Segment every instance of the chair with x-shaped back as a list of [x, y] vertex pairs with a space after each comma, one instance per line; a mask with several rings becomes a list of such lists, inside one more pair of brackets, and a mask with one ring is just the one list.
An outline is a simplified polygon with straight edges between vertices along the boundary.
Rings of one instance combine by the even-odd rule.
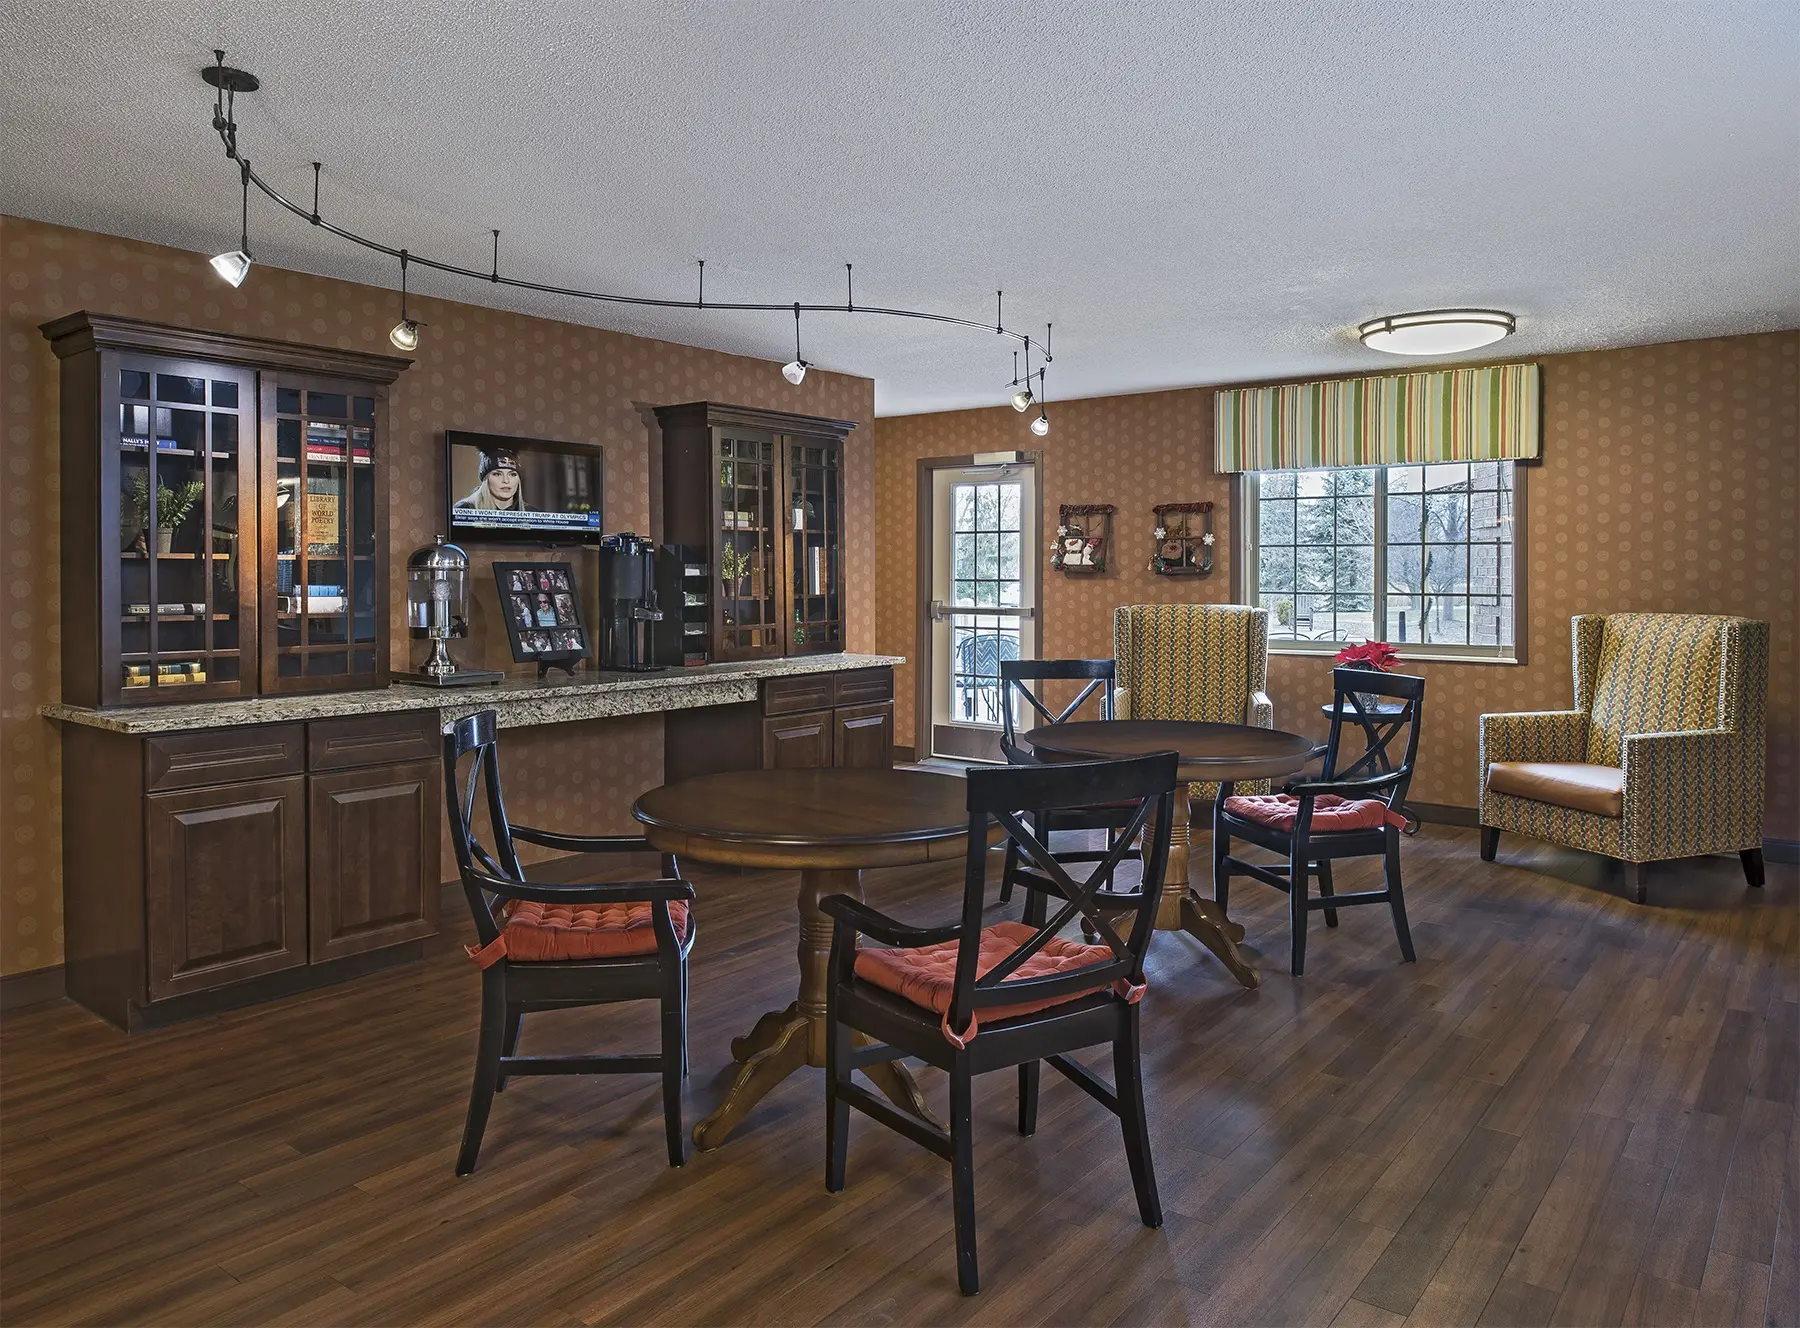
[[[482, 1014], [476, 1066], [457, 1175], [473, 1172], [493, 1100], [512, 1075], [660, 1072], [667, 1148], [671, 1167], [684, 1163], [680, 1083], [686, 1071], [687, 961], [696, 933], [692, 909], [694, 887], [680, 878], [673, 854], [662, 854], [660, 880], [582, 884], [539, 883], [526, 878], [516, 853], [515, 840], [576, 854], [654, 852], [644, 837], [565, 835], [512, 824], [507, 818], [500, 783], [494, 710], [458, 720], [444, 740], [445, 781], [453, 846], [480, 945], [466, 948], [482, 971]], [[551, 1056], [515, 1055], [525, 1013], [628, 1001], [657, 1000], [661, 1008], [661, 1045], [658, 1054]], [[494, 849], [489, 853], [474, 829], [476, 803], [483, 784]], [[466, 778], [458, 778], [462, 758], [471, 757]]]
[[[1099, 720], [1114, 719], [1115, 661], [1110, 659], [1033, 660], [1002, 661], [998, 667], [1002, 698], [1002, 732], [999, 745], [1010, 765], [1032, 765], [1040, 763], [1029, 745], [1020, 744], [1015, 726], [1022, 702], [1047, 724], [1063, 723], [1077, 717], [1089, 700], [1096, 700]], [[1131, 816], [1131, 805], [1080, 808], [1044, 814], [1032, 828], [1047, 845], [1056, 832], [1105, 830], [1107, 850], [1069, 849], [1056, 854], [1063, 863], [1088, 863], [1101, 861], [1115, 844], [1117, 832]], [[1009, 841], [999, 898], [1003, 903], [1011, 900], [1019, 861], [1018, 847]], [[1085, 684], [1066, 705], [1054, 706], [1047, 700], [1046, 682], [1081, 682]], [[1141, 852], [1132, 846], [1124, 856], [1130, 859], [1140, 859]]]
[[[1040, 1063], [1046, 1061], [1119, 1117], [1141, 1219], [1147, 1227], [1161, 1226], [1142, 1090], [1138, 1001], [1145, 989], [1144, 961], [1160, 891], [1110, 885], [1130, 840], [1146, 836], [1144, 880], [1160, 881], [1166, 864], [1178, 757], [1171, 752], [1117, 761], [973, 769], [967, 773], [969, 822], [961, 919], [934, 928], [905, 925], [845, 894], [826, 897], [820, 908], [835, 920], [827, 983], [827, 1190], [844, 1187], [851, 1105], [951, 1162], [959, 1285], [967, 1295], [978, 1291], [972, 1154], [972, 1083], [974, 1075], [1015, 1065], [1019, 1071], [1019, 1133], [1030, 1136], [1036, 1129]], [[1130, 804], [1119, 838], [1085, 881], [1076, 881], [1029, 824], [1035, 816], [1104, 804]], [[913, 1055], [949, 1073], [950, 1129], [896, 1108], [851, 1080], [852, 1071]], [[1024, 921], [982, 925], [988, 834], [996, 820], [1029, 865], [1015, 876], [1027, 892]], [[1111, 1044], [1115, 1086], [1070, 1058], [1076, 1050]], [[1102, 941], [1091, 945], [1064, 940], [1059, 934], [1079, 917]], [[1133, 915], [1128, 940], [1111, 923], [1127, 910]], [[875, 1046], [852, 1047], [856, 1032], [878, 1040]], [[859, 935], [891, 947], [859, 949]], [[1063, 903], [1047, 917], [1051, 899]]]

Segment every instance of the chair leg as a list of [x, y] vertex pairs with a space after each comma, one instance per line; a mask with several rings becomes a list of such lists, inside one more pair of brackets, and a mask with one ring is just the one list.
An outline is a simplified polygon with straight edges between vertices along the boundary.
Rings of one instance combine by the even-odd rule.
[[1003, 904], [1011, 901], [1014, 891], [1014, 872], [1016, 868], [1018, 854], [1017, 845], [1009, 838], [1006, 846], [1001, 887], [998, 900]]
[[840, 1094], [840, 1087], [849, 1081], [850, 1073], [846, 1068], [852, 1047], [851, 1029], [836, 1017], [834, 1004], [828, 1004], [827, 1018], [826, 1143], [825, 1188], [832, 1193], [841, 1192], [845, 1186], [849, 1119], [849, 1104]]
[[1740, 856], [1749, 886], [1761, 888], [1765, 885], [1763, 850], [1759, 847], [1740, 851]]
[[666, 1141], [670, 1167], [681, 1167], [685, 1160], [685, 1137], [683, 1129], [681, 1096], [685, 1056], [685, 966], [678, 959], [674, 971], [667, 975], [661, 1001], [661, 1064], [663, 1107]]
[[952, 1140], [952, 1174], [955, 1238], [959, 1287], [964, 1295], [975, 1295], [979, 1292], [972, 1150], [972, 1072], [965, 1057], [958, 1055], [950, 1073], [949, 1123]]
[[1031, 1060], [1018, 1065], [1019, 1101], [1018, 1133], [1028, 1137], [1035, 1133], [1037, 1121], [1038, 1101], [1041, 1073], [1041, 1061]]
[[1480, 829], [1480, 856], [1482, 860], [1491, 862], [1495, 860], [1500, 836], [1500, 828], [1482, 825]]
[[[1317, 865], [1321, 897], [1328, 898], [1334, 896], [1334, 888], [1331, 864], [1328, 859], [1322, 859]], [[1338, 910], [1334, 908], [1327, 908], [1322, 911], [1328, 928], [1336, 928], [1338, 924]]]
[[1387, 845], [1384, 862], [1384, 873], [1391, 911], [1398, 941], [1404, 962], [1417, 962], [1405, 908], [1402, 883], [1398, 830], [1390, 827], [1387, 832]]
[[499, 1076], [501, 1053], [506, 1029], [505, 970], [503, 960], [484, 971], [481, 1024], [475, 1069], [463, 1140], [454, 1173], [460, 1176], [470, 1175], [474, 1169]]
[[[506, 1029], [501, 1050], [502, 1059], [509, 1058], [515, 1055], [522, 1027], [523, 1012], [509, 1005], [506, 1014]], [[509, 1078], [502, 1070], [496, 1082], [495, 1092], [500, 1093], [505, 1091]]]
[[1126, 1010], [1124, 1032], [1114, 1045], [1114, 1076], [1119, 1113], [1128, 1162], [1143, 1224], [1150, 1228], [1160, 1228], [1164, 1223], [1153, 1168], [1141, 1076], [1141, 1049], [1139, 1007], [1131, 1004]]
[[1295, 977], [1303, 975], [1306, 951], [1308, 913], [1307, 909], [1310, 867], [1306, 854], [1306, 844], [1296, 835], [1290, 843], [1289, 888], [1288, 896], [1291, 938], [1290, 972]]
[[688, 965], [685, 956], [680, 962], [681, 1040], [681, 1073], [684, 1078], [688, 1077], [690, 1072], [689, 1057], [689, 998], [690, 976]]
[[1634, 902], [1641, 905], [1647, 903], [1647, 887], [1648, 863], [1623, 863], [1625, 868], [1628, 882], [1632, 890]]
[[[1213, 883], [1215, 901], [1222, 912], [1228, 910], [1229, 892], [1229, 872], [1226, 862], [1230, 849], [1230, 839], [1220, 826], [1216, 809], [1212, 837]], [[1219, 804], [1224, 800], [1222, 791]]]

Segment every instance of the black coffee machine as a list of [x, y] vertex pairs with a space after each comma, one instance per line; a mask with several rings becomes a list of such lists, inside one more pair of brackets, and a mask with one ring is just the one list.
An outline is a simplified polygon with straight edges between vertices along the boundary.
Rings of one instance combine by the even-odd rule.
[[654, 546], [651, 541], [629, 532], [605, 537], [598, 551], [601, 629], [597, 665], [599, 669], [636, 672], [658, 671], [663, 667], [654, 663], [654, 624], [664, 618], [657, 601]]

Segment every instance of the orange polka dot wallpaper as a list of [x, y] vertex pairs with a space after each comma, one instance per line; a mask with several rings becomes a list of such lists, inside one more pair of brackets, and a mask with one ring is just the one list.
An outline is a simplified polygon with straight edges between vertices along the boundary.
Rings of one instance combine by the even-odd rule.
[[[226, 332], [393, 354], [386, 337], [397, 310], [394, 292], [259, 265], [240, 290], [222, 286], [201, 254], [0, 216], [0, 420], [6, 483], [0, 554], [5, 575], [0, 650], [5, 662], [0, 717], [0, 975], [28, 971], [61, 962], [60, 748], [57, 727], [36, 713], [60, 697], [58, 365], [38, 325], [80, 309]], [[442, 429], [453, 428], [596, 443], [605, 447], [607, 528], [655, 532], [661, 473], [652, 407], [702, 399], [858, 421], [846, 449], [846, 572], [850, 585], [869, 584], [874, 559], [872, 381], [814, 370], [796, 389], [769, 362], [413, 295], [408, 302], [427, 332], [390, 396], [391, 567], [403, 570], [408, 553], [433, 539], [442, 522]], [[662, 725], [654, 716], [512, 732], [503, 753], [509, 802], [522, 822], [594, 832], [626, 830], [635, 794], [662, 781]], [[487, 569], [493, 555], [475, 555], [473, 638], [454, 647], [471, 665], [510, 663]], [[874, 604], [852, 594], [846, 642], [853, 651], [874, 646]], [[390, 588], [395, 667], [416, 647], [405, 635], [403, 580], [396, 574]]]
[[[1420, 663], [1414, 667], [1430, 679], [1415, 800], [1470, 808], [1476, 803], [1478, 715], [1487, 712], [1566, 708], [1572, 704], [1570, 618], [1583, 612], [1671, 611], [1737, 614], [1772, 623], [1766, 835], [1800, 839], [1800, 431], [1800, 333], [1786, 332], [1545, 357], [1543, 461], [1526, 468], [1526, 664]], [[1005, 408], [883, 419], [877, 424], [876, 497], [879, 544], [876, 644], [880, 651], [917, 656], [913, 568], [909, 552], [914, 541], [918, 459], [1010, 450], [1040, 451], [1046, 543], [1041, 551], [1042, 654], [1049, 657], [1110, 657], [1112, 608], [1120, 603], [1232, 601], [1233, 481], [1213, 472], [1213, 392], [1195, 389], [1052, 403], [1052, 432], [1041, 440], [1027, 432], [1028, 417]], [[1150, 574], [1154, 504], [1215, 501], [1216, 571], [1207, 579], [1171, 579]], [[1049, 570], [1047, 540], [1060, 504], [1115, 503], [1116, 556], [1105, 575], [1073, 577]], [[1329, 665], [1318, 659], [1276, 655], [1269, 670], [1278, 726], [1324, 737]], [[897, 676], [897, 743], [915, 743], [913, 669]]]

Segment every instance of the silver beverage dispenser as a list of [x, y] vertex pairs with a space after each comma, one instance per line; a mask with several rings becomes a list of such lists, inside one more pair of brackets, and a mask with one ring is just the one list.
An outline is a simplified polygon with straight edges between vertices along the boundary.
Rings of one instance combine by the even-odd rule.
[[467, 636], [466, 614], [469, 562], [465, 552], [439, 535], [434, 546], [419, 549], [409, 557], [407, 567], [408, 626], [432, 642], [430, 656], [417, 673], [397, 675], [397, 680], [429, 686], [460, 686], [499, 682], [505, 677], [501, 672], [459, 669], [449, 655], [446, 642], [453, 636]]

